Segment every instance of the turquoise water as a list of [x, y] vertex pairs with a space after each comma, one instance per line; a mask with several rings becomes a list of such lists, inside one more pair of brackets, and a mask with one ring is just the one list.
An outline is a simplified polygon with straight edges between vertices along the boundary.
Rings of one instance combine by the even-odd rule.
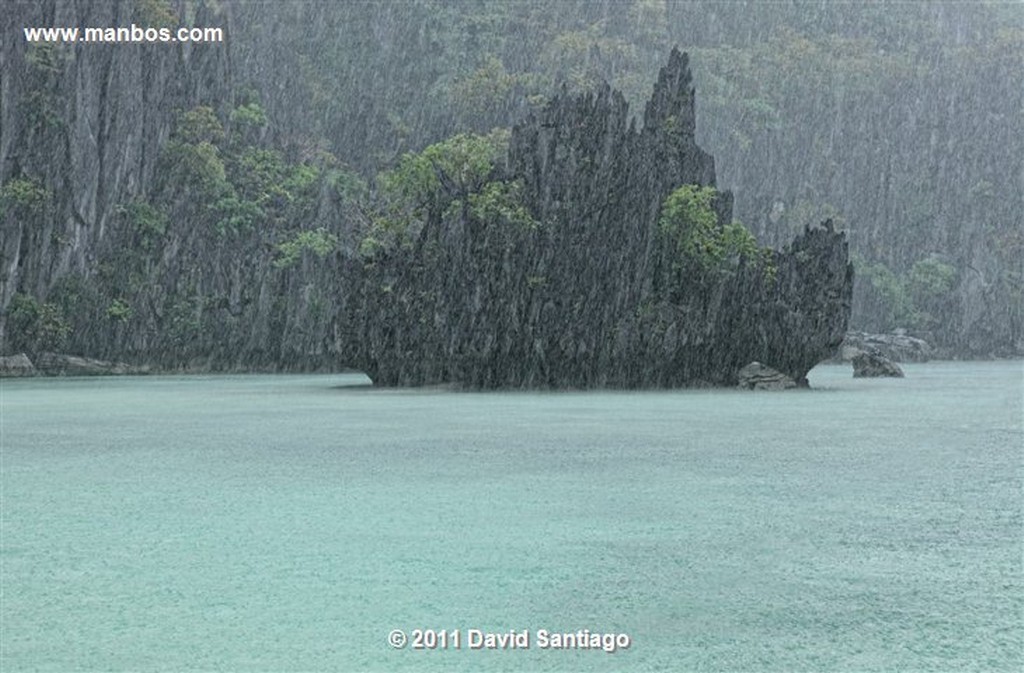
[[[810, 374], [815, 390], [762, 393], [730, 391], [531, 393], [467, 393], [373, 390], [354, 375], [3, 380], [2, 384], [2, 620], [0, 666], [3, 671], [144, 670], [319, 671], [540, 670], [730, 671], [1019, 670], [1024, 662], [1022, 552], [1022, 367], [1020, 362], [907, 364], [905, 380], [854, 380], [847, 366], [820, 366]], [[539, 649], [537, 630], [627, 633], [632, 645], [619, 651]], [[388, 646], [391, 629], [459, 629], [463, 648], [428, 651]], [[470, 650], [468, 629], [530, 631], [531, 649]]]

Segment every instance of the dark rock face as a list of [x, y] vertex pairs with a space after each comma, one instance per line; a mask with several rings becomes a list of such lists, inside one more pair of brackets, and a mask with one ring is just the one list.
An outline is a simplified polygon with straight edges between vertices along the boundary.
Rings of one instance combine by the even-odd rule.
[[797, 383], [787, 376], [769, 367], [758, 362], [753, 362], [738, 371], [738, 387], [751, 390], [783, 390], [797, 387]]
[[903, 378], [904, 374], [901, 368], [896, 364], [884, 356], [876, 353], [861, 353], [853, 358], [852, 362], [854, 370], [853, 376], [856, 378], [867, 377], [888, 377]]
[[[852, 277], [845, 237], [830, 226], [807, 230], [784, 251], [732, 260], [730, 266], [707, 272], [678, 264], [678, 250], [659, 232], [659, 216], [666, 197], [680, 185], [715, 186], [714, 159], [695, 144], [693, 94], [686, 56], [674, 50], [656, 84], [639, 132], [630, 120], [625, 99], [607, 87], [581, 98], [556, 97], [544, 112], [513, 129], [504, 178], [522, 183], [524, 199], [538, 226], [530, 228], [478, 221], [464, 208], [460, 218], [426, 224], [416, 245], [394, 250], [367, 269], [352, 269], [350, 304], [339, 320], [338, 342], [345, 361], [363, 369], [378, 386], [455, 383], [468, 387], [667, 387], [697, 385], [736, 385], [739, 368], [753, 361], [768, 362], [801, 384], [810, 368], [836, 351], [845, 333], [851, 305]], [[726, 191], [714, 203], [719, 228], [731, 220], [731, 197]]]

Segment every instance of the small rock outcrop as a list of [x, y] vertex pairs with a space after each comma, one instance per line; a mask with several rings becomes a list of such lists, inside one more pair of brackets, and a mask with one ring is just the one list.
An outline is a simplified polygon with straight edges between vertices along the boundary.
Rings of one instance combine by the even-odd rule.
[[892, 333], [876, 334], [852, 331], [848, 332], [840, 348], [840, 358], [844, 361], [852, 361], [854, 357], [861, 353], [874, 353], [882, 356], [894, 362], [928, 362], [933, 356], [934, 350], [928, 342], [920, 338], [908, 335], [905, 330], [897, 330]]
[[27, 355], [23, 353], [9, 356], [0, 356], [0, 378], [8, 378], [29, 377], [38, 375], [38, 372]]
[[64, 354], [45, 352], [39, 354], [36, 359], [37, 369], [43, 374], [49, 376], [92, 376], [138, 374], [147, 373], [147, 368], [120, 363]]
[[738, 371], [738, 388], [753, 390], [779, 390], [796, 388], [797, 384], [793, 379], [770, 367], [758, 362], [752, 362]]
[[898, 365], [882, 355], [875, 353], [870, 353], [862, 352], [854, 357], [852, 361], [854, 371], [853, 375], [855, 378], [868, 377], [891, 377], [900, 378], [904, 377], [904, 373]]

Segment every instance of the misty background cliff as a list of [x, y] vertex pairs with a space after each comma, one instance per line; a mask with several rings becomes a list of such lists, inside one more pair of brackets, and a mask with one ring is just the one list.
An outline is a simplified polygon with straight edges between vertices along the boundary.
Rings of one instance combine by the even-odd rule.
[[[336, 365], [345, 292], [340, 268], [356, 263], [363, 233], [373, 224], [379, 172], [394, 168], [403, 156], [463, 132], [490, 133], [542, 109], [560, 87], [583, 93], [606, 81], [623, 92], [636, 116], [673, 45], [689, 52], [696, 90], [697, 140], [715, 159], [718, 185], [734, 192], [733, 213], [765, 244], [780, 247], [806, 226], [830, 217], [847, 233], [857, 271], [851, 328], [878, 331], [906, 328], [958, 357], [1003, 356], [1024, 353], [1022, 193], [1023, 9], [1011, 3], [677, 3], [656, 1], [561, 3], [451, 2], [368, 3], [129, 0], [110, 2], [52, 0], [5, 4], [0, 70], [0, 352], [55, 350], [179, 365], [306, 368]], [[28, 26], [113, 26], [128, 24], [222, 26], [227, 36], [222, 44], [126, 45], [27, 43], [21, 30]]]

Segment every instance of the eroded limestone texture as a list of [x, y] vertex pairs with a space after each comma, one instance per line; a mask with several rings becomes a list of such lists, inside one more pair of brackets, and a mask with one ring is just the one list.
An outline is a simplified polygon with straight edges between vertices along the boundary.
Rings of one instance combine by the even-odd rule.
[[[469, 208], [427, 220], [415, 245], [394, 248], [353, 274], [348, 312], [342, 319], [344, 359], [365, 370], [376, 384], [389, 386], [455, 383], [473, 388], [518, 387], [664, 387], [698, 385], [736, 385], [738, 369], [753, 361], [764, 362], [801, 384], [810, 368], [833, 353], [843, 339], [850, 311], [852, 278], [845, 237], [828, 223], [806, 231], [784, 250], [737, 257], [710, 270], [680, 260], [678, 249], [658, 227], [664, 199], [680, 185], [715, 186], [714, 159], [695, 144], [694, 94], [686, 55], [673, 50], [645, 109], [643, 129], [636, 129], [623, 96], [607, 87], [574, 99], [564, 94], [513, 130], [502, 179], [521, 182], [525, 202], [538, 226], [524, 227], [476, 219]], [[719, 227], [731, 221], [731, 194], [722, 191], [714, 205]]]

